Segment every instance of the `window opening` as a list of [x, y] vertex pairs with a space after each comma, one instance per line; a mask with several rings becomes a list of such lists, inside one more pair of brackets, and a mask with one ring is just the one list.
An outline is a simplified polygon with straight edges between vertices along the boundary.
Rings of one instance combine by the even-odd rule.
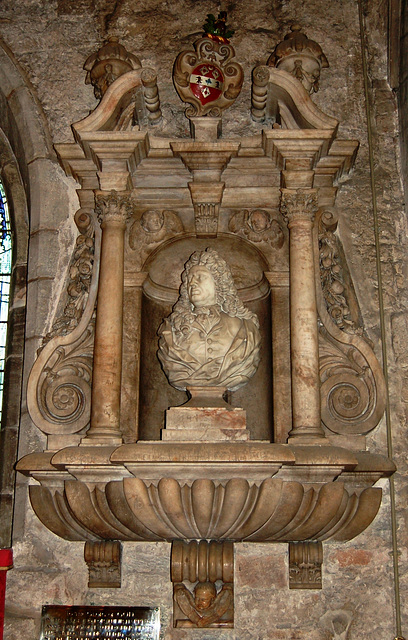
[[3, 185], [0, 180], [0, 422], [1, 420], [4, 378], [8, 318], [9, 298], [11, 274], [12, 250], [12, 244], [9, 211], [6, 196]]

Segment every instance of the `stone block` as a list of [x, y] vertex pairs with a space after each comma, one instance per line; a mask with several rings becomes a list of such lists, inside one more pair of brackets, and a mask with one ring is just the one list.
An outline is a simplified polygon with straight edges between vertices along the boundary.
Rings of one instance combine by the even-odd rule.
[[246, 413], [243, 409], [235, 408], [231, 410], [220, 407], [193, 407], [184, 406], [171, 408], [166, 411], [166, 428], [162, 430], [162, 441], [205, 441], [209, 442], [224, 441], [244, 441], [249, 440], [249, 432], [246, 428]]
[[38, 105], [28, 87], [23, 85], [18, 87], [9, 95], [8, 100], [11, 109], [15, 118], [20, 135], [24, 136], [24, 150], [26, 162], [28, 164], [37, 158], [44, 158], [50, 155], [51, 151], [45, 130], [45, 119]]

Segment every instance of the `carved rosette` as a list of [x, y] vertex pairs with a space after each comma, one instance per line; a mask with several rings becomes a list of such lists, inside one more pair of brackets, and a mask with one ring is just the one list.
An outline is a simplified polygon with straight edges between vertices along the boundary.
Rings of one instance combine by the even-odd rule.
[[235, 53], [234, 49], [230, 44], [218, 42], [207, 37], [202, 37], [194, 43], [195, 51], [191, 50], [182, 51], [176, 59], [173, 71], [173, 79], [175, 87], [182, 101], [191, 104], [186, 110], [186, 117], [202, 116], [207, 115], [214, 117], [221, 116], [222, 111], [232, 105], [240, 93], [243, 81], [243, 70], [239, 63], [233, 60]]

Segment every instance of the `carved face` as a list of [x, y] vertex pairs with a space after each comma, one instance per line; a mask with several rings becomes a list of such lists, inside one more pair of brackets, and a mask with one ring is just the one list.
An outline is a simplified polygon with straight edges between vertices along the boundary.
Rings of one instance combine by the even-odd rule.
[[259, 233], [266, 230], [268, 226], [268, 220], [267, 215], [262, 210], [256, 210], [251, 213], [250, 219], [250, 225], [254, 231]]
[[205, 584], [198, 584], [195, 589], [195, 605], [198, 610], [203, 610], [208, 609], [211, 605], [215, 598], [214, 588], [213, 585], [208, 584], [204, 583]]
[[150, 211], [144, 213], [141, 219], [141, 224], [146, 232], [153, 233], [159, 231], [162, 227], [164, 223], [164, 216], [160, 211], [154, 210]]
[[198, 265], [192, 267], [189, 272], [187, 280], [187, 289], [189, 298], [194, 307], [210, 306], [216, 304], [217, 299], [215, 282], [211, 273], [206, 267]]

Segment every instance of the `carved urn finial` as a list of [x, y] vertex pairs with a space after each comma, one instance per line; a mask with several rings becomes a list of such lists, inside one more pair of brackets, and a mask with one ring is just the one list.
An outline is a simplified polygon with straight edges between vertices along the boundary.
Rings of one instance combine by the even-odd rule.
[[93, 84], [95, 97], [101, 99], [110, 85], [119, 77], [124, 74], [135, 69], [140, 69], [142, 65], [139, 59], [133, 54], [128, 52], [124, 46], [120, 44], [117, 37], [111, 36], [97, 52], [90, 55], [83, 66], [87, 73], [85, 84]]
[[300, 81], [308, 92], [310, 94], [319, 90], [319, 81], [321, 69], [329, 67], [328, 61], [319, 44], [314, 41], [309, 39], [301, 30], [301, 26], [297, 24], [291, 26], [291, 32], [286, 35], [283, 41], [279, 43], [267, 61], [268, 65], [288, 72]]

